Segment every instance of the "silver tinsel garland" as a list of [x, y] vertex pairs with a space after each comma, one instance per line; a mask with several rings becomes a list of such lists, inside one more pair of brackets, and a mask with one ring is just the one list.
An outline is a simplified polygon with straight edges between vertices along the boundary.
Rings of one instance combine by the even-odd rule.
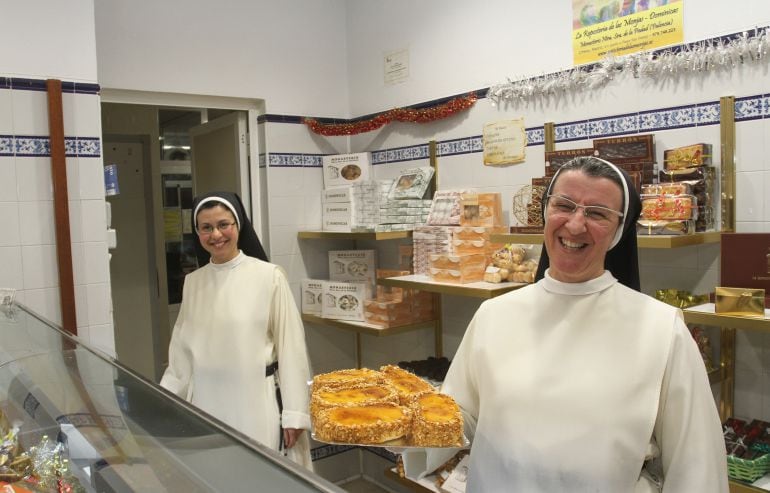
[[753, 33], [745, 32], [732, 38], [718, 38], [670, 48], [663, 51], [652, 51], [616, 57], [611, 55], [594, 64], [576, 67], [570, 70], [533, 77], [512, 80], [490, 87], [487, 94], [493, 105], [508, 103], [514, 104], [527, 102], [534, 99], [561, 96], [571, 92], [597, 89], [607, 84], [622, 73], [630, 73], [637, 78], [663, 79], [691, 73], [706, 72], [734, 68], [746, 63], [753, 63], [764, 60], [770, 46], [770, 27], [756, 28]]

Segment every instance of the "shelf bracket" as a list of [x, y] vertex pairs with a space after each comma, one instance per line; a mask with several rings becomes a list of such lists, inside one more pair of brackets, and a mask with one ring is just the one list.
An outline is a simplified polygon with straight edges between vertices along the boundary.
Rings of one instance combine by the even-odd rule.
[[554, 122], [545, 122], [544, 125], [544, 152], [551, 152], [555, 150], [555, 127]]
[[734, 409], [735, 355], [735, 329], [731, 328], [722, 328], [720, 336], [720, 364], [722, 373], [722, 377], [720, 390], [719, 409], [720, 419], [724, 422], [728, 418], [733, 416]]
[[720, 98], [720, 131], [721, 165], [720, 181], [721, 189], [721, 231], [732, 232], [736, 231], [736, 205], [735, 201], [736, 191], [735, 148], [735, 99], [733, 95]]

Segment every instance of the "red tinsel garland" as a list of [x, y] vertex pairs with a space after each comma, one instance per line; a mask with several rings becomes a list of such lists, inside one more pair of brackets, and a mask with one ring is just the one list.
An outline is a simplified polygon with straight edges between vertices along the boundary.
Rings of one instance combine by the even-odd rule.
[[369, 119], [353, 123], [333, 124], [325, 124], [311, 118], [303, 118], [303, 122], [315, 133], [326, 136], [354, 135], [378, 129], [393, 121], [406, 122], [427, 123], [443, 119], [470, 108], [474, 105], [477, 100], [475, 93], [470, 94], [452, 99], [445, 103], [431, 107], [418, 109], [406, 108], [396, 108]]

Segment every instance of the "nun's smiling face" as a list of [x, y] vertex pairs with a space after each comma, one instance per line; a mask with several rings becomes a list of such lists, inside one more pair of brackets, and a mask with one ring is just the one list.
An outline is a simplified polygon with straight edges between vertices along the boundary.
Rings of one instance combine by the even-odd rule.
[[218, 204], [213, 207], [200, 210], [197, 216], [197, 231], [202, 247], [210, 254], [212, 263], [220, 264], [231, 260], [237, 256], [239, 252], [238, 243], [239, 233], [236, 220], [231, 211], [224, 206]]
[[575, 203], [579, 206], [598, 206], [615, 211], [622, 211], [622, 191], [616, 183], [607, 178], [590, 176], [578, 170], [569, 170], [558, 174], [556, 182], [551, 190], [545, 217], [544, 242], [550, 261], [549, 274], [556, 280], [573, 283], [588, 281], [602, 275], [604, 271], [604, 261], [617, 229], [621, 224], [622, 219], [616, 214], [600, 209], [586, 211], [582, 208], [572, 209]]

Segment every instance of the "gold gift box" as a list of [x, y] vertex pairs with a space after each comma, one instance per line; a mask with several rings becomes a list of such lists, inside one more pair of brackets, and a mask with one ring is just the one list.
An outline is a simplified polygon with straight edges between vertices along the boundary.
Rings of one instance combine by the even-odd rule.
[[715, 313], [738, 316], [759, 317], [764, 317], [764, 305], [765, 289], [738, 288], [728, 287], [716, 287], [715, 300]]

